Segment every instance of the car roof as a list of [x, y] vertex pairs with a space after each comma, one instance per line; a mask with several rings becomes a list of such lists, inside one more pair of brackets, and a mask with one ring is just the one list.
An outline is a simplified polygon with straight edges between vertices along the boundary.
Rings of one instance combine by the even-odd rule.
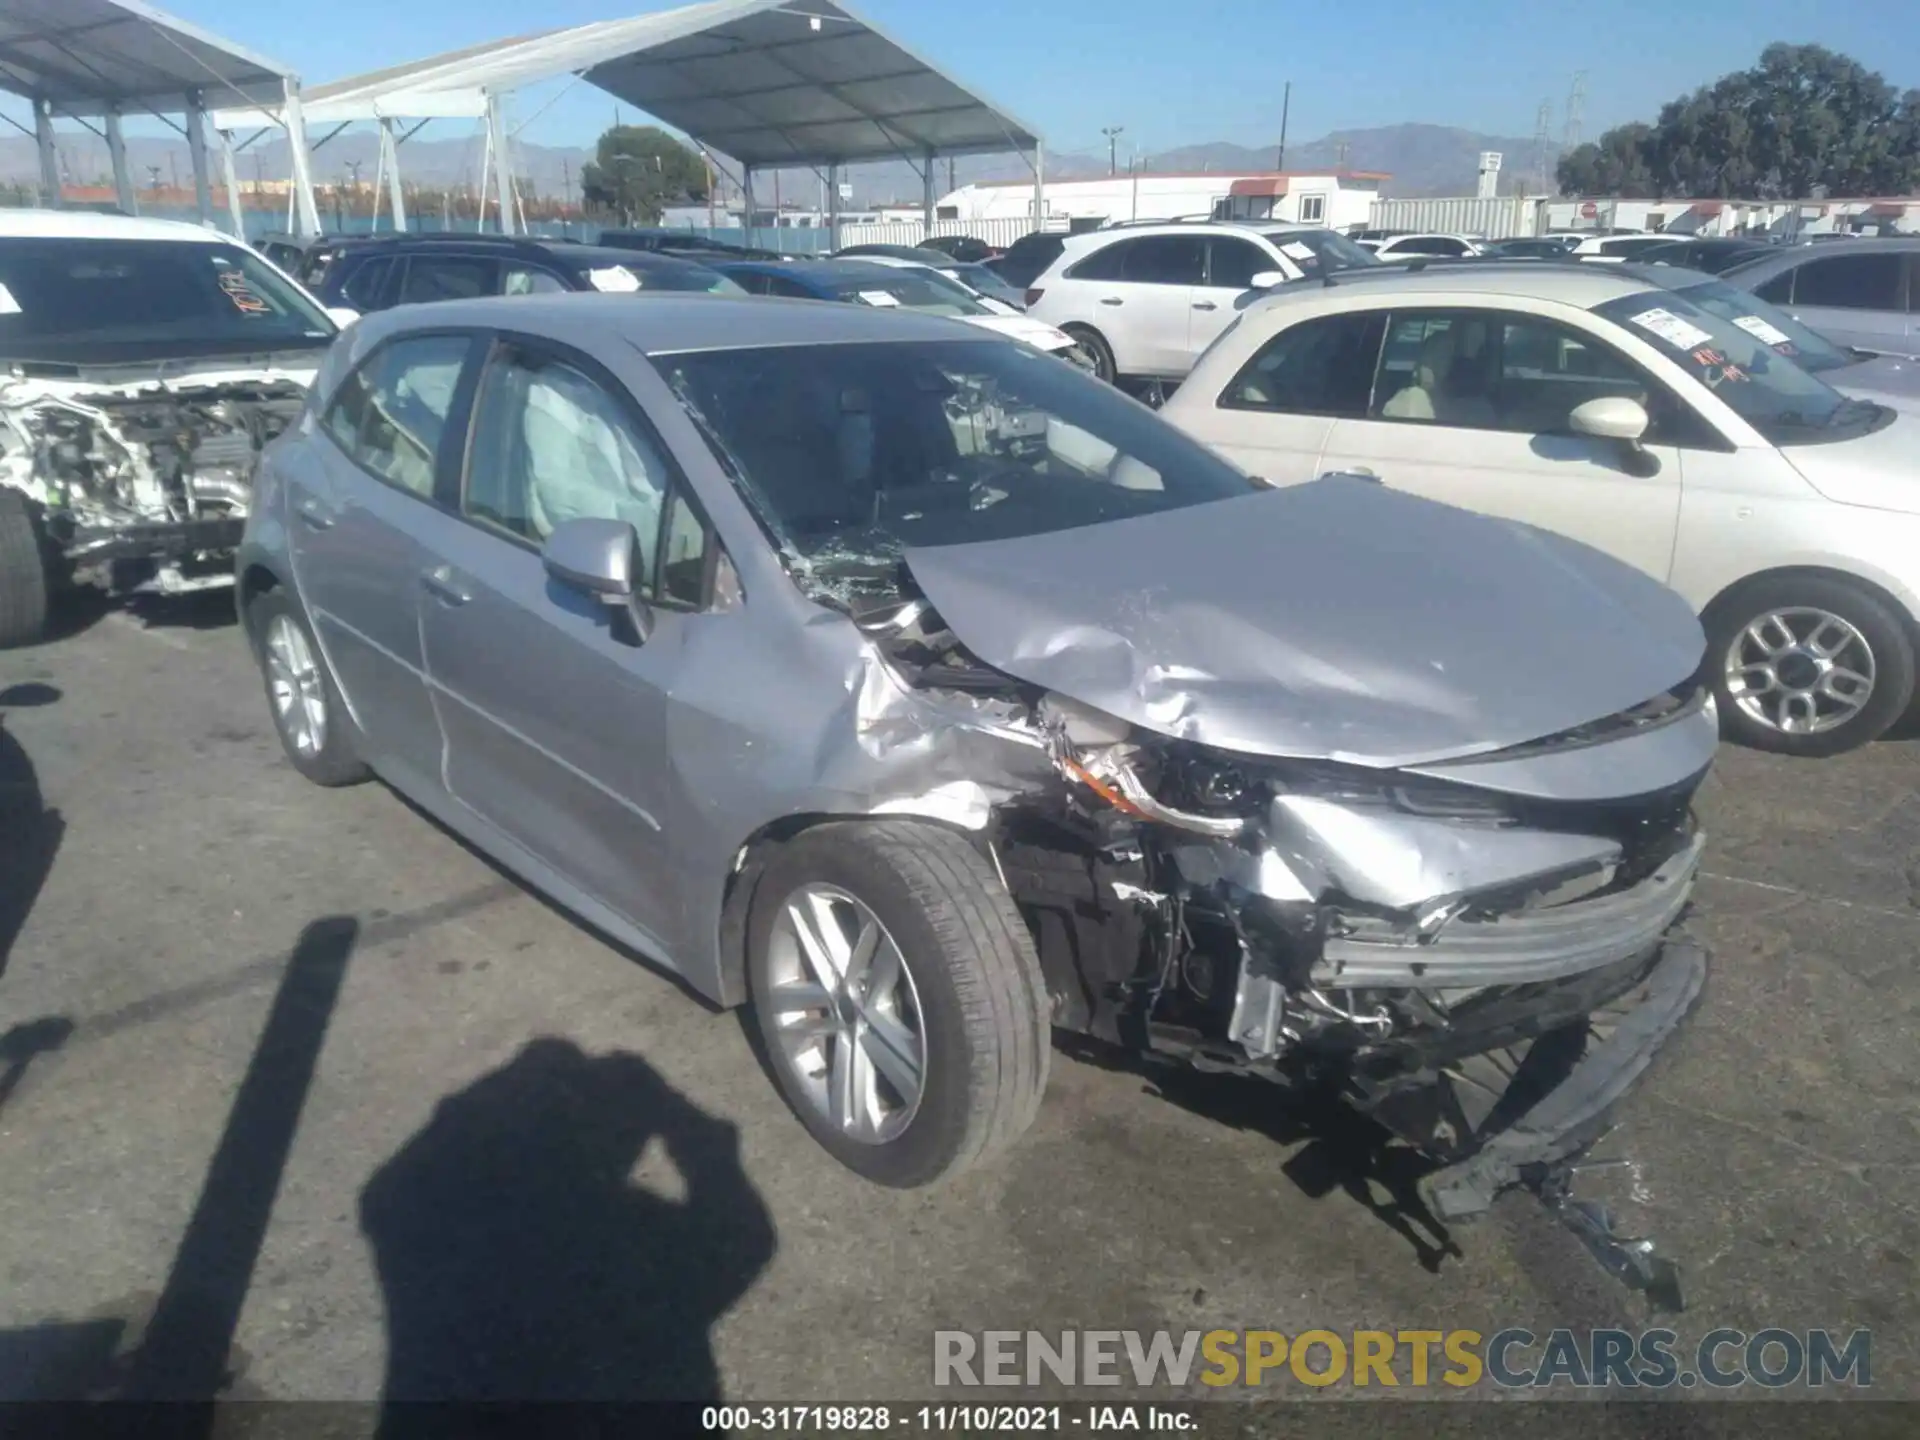
[[34, 209], [0, 209], [0, 238], [112, 239], [236, 244], [232, 235], [196, 223], [72, 210]]
[[643, 295], [572, 292], [556, 294], [439, 301], [429, 305], [400, 306], [364, 317], [355, 326], [365, 330], [363, 349], [399, 333], [467, 326], [501, 328], [605, 348], [624, 343], [650, 354], [820, 344], [970, 340], [997, 341], [993, 333], [974, 326], [903, 309], [758, 297], [735, 297], [666, 292]]
[[1449, 294], [1460, 296], [1516, 296], [1590, 308], [1614, 298], [1651, 289], [1678, 290], [1716, 278], [1681, 266], [1543, 260], [1509, 261], [1481, 258], [1347, 268], [1277, 287], [1270, 297], [1274, 302], [1331, 289], [1404, 290], [1426, 295]]
[[[1758, 249], [1753, 258], [1738, 266], [1743, 281], [1777, 274], [1817, 259], [1824, 260], [1838, 258], [1834, 249], [1825, 246], [1803, 245], [1786, 245], [1762, 242], [1763, 254]], [[1879, 253], [1910, 254], [1920, 252], [1920, 235], [1893, 237], [1860, 237], [1849, 242], [1839, 253], [1845, 256]]]

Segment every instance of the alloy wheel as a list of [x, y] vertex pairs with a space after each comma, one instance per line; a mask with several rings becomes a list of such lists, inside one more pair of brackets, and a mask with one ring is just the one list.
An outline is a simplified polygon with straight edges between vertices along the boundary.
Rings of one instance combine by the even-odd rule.
[[317, 756], [326, 746], [328, 719], [324, 681], [304, 632], [287, 614], [275, 615], [268, 626], [264, 648], [269, 688], [276, 722], [294, 752], [304, 757]]
[[786, 1067], [809, 1103], [843, 1135], [866, 1144], [884, 1144], [902, 1134], [915, 1117], [924, 1091], [926, 1051], [921, 1008], [913, 979], [891, 934], [863, 901], [838, 887], [814, 882], [790, 894], [774, 921], [767, 943], [768, 989], [765, 999], [776, 1041], [776, 1062]]
[[1877, 666], [1872, 648], [1862, 631], [1842, 616], [1817, 607], [1788, 607], [1766, 611], [1735, 634], [1725, 653], [1723, 665], [1727, 692], [1741, 711], [1754, 722], [1786, 735], [1809, 735], [1829, 732], [1855, 719], [1873, 697]]

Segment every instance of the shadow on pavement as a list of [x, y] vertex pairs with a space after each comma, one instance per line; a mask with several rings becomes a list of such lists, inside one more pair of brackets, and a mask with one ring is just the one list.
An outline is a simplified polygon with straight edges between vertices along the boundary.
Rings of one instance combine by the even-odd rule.
[[32, 681], [0, 689], [0, 976], [4, 973], [14, 943], [47, 878], [64, 835], [64, 823], [58, 811], [45, 805], [31, 757], [5, 727], [5, 710], [56, 703], [62, 695], [56, 687]]
[[721, 1393], [708, 1330], [747, 1290], [777, 1249], [773, 1218], [741, 1166], [736, 1127], [703, 1112], [631, 1052], [589, 1055], [570, 1042], [544, 1038], [439, 1107], [431, 1121], [375, 1174], [361, 1195], [361, 1224], [372, 1246], [387, 1308], [389, 1346], [381, 1434], [471, 1433], [473, 1413], [409, 1403], [451, 1398], [472, 1402], [714, 1401]]

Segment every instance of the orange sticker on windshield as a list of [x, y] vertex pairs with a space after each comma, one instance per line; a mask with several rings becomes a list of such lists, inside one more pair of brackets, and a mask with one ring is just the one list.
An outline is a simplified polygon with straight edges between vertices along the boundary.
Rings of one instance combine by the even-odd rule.
[[243, 273], [236, 269], [224, 269], [219, 272], [218, 281], [222, 290], [239, 311], [249, 314], [268, 314], [271, 310], [269, 304], [252, 289]]

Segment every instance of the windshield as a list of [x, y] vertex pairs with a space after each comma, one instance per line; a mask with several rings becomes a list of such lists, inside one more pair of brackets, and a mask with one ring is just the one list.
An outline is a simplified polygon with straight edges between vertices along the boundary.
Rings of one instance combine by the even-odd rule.
[[1257, 488], [1254, 482], [1113, 388], [1026, 346], [960, 340], [743, 349], [653, 356], [799, 576], [827, 582], [867, 575], [885, 584], [904, 548], [993, 540], [1057, 531], [1228, 498]]
[[966, 317], [994, 314], [966, 287], [930, 269], [912, 270], [889, 267], [884, 273], [853, 278], [835, 278], [829, 282], [833, 299], [883, 308], [901, 308], [944, 317]]
[[[649, 263], [625, 262], [606, 268], [621, 271], [631, 276], [640, 290], [662, 292], [701, 293], [735, 296], [742, 296], [749, 293], [726, 275], [701, 264], [656, 260]], [[596, 288], [626, 288], [618, 284], [609, 285], [595, 281]], [[597, 272], [590, 269], [590, 277]]]
[[1371, 249], [1327, 228], [1268, 231], [1264, 237], [1297, 264], [1305, 277], [1314, 277], [1330, 271], [1361, 266], [1373, 266], [1381, 263]]
[[1618, 324], [1674, 359], [1695, 382], [1705, 385], [1772, 444], [1787, 445], [1851, 438], [1876, 425], [1880, 411], [1872, 403], [1849, 401], [1736, 320], [1701, 307], [1679, 292], [1645, 291], [1594, 306], [1594, 312]]
[[320, 348], [332, 342], [335, 324], [276, 268], [253, 253], [230, 244], [178, 241], [11, 237], [0, 241], [0, 359], [101, 363], [254, 350]]
[[961, 283], [982, 294], [1019, 309], [1025, 309], [1024, 293], [1008, 283], [985, 264], [972, 263], [953, 266], [951, 275]]
[[1675, 291], [1709, 313], [1727, 320], [1809, 372], [1822, 373], [1856, 364], [1859, 358], [1837, 346], [1780, 309], [1750, 293], [1716, 280]]

